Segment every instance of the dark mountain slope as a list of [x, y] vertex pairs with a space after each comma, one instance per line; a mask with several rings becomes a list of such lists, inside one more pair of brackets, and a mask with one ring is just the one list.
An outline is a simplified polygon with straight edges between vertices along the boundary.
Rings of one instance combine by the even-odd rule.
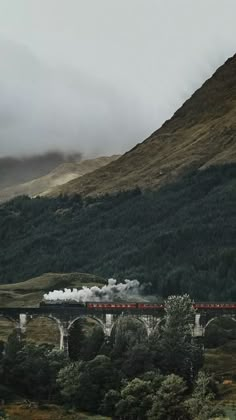
[[143, 189], [153, 189], [173, 181], [178, 176], [190, 169], [201, 169], [210, 165], [236, 162], [236, 54], [222, 66], [216, 72], [174, 115], [170, 120], [143, 142], [111, 164], [79, 179], [74, 180], [61, 187], [54, 189], [53, 196], [62, 193], [80, 193], [84, 195], [96, 195], [118, 191], [132, 189], [138, 186]]
[[196, 171], [185, 176], [177, 182], [155, 191], [141, 193], [138, 189], [128, 192], [96, 199], [89, 198], [83, 201], [79, 196], [31, 199], [27, 198], [18, 198], [0, 207], [0, 275], [1, 283], [14, 282], [34, 277], [45, 272], [66, 272], [71, 271], [88, 272], [106, 277], [113, 276], [121, 279], [128, 278], [136, 278], [150, 285], [151, 291], [160, 295], [188, 292], [196, 299], [236, 299], [236, 164], [208, 168], [202, 171]]

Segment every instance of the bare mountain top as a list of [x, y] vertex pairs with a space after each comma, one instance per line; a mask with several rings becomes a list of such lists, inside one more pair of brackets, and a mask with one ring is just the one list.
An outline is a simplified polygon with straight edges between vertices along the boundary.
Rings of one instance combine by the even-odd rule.
[[117, 160], [102, 168], [90, 174], [74, 180], [54, 190], [52, 194], [65, 193], [81, 193], [85, 195], [97, 195], [115, 191], [131, 189], [138, 186], [142, 188], [155, 188], [174, 179], [186, 170], [193, 168], [201, 169], [210, 165], [236, 161], [236, 55], [230, 59], [208, 80], [193, 95], [174, 115], [171, 119], [165, 122], [163, 126], [142, 143], [138, 145]]
[[43, 176], [21, 184], [16, 185], [0, 190], [0, 202], [5, 201], [17, 196], [21, 195], [25, 195], [34, 196], [47, 194], [55, 187], [66, 183], [71, 180], [82, 176], [97, 169], [98, 168], [105, 165], [118, 158], [117, 154], [110, 157], [101, 157], [93, 159], [85, 160], [78, 162], [66, 162], [61, 164], [48, 174]]

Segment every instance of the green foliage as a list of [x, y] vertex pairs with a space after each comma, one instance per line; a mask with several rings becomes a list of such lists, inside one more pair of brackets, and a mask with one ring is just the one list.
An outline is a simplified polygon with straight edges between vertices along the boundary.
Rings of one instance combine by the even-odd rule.
[[75, 321], [70, 330], [69, 341], [69, 351], [70, 359], [74, 361], [81, 360], [90, 360], [94, 358], [99, 352], [104, 342], [104, 333], [101, 327], [97, 325], [89, 324], [91, 325], [84, 325], [84, 323], [81, 319], [76, 321]]
[[205, 373], [200, 371], [196, 379], [196, 380], [193, 392], [190, 398], [185, 401], [185, 406], [188, 412], [191, 419], [196, 420], [208, 420], [211, 418], [215, 418], [219, 416], [223, 413], [222, 407], [216, 403], [214, 395], [211, 390], [211, 382], [212, 378]]
[[173, 374], [163, 376], [156, 372], [148, 372], [141, 378], [136, 378], [130, 381], [124, 383], [120, 391], [112, 390], [108, 391], [104, 398], [102, 406], [105, 414], [112, 416], [112, 418], [120, 420], [207, 420], [223, 413], [219, 405], [215, 403], [215, 397], [211, 390], [211, 378], [202, 372], [200, 372], [196, 380], [192, 393], [190, 395], [190, 390], [183, 378]]
[[121, 398], [115, 406], [115, 414], [118, 418], [126, 420], [146, 420], [148, 411], [152, 406], [153, 401], [152, 390], [151, 382], [135, 378], [124, 387], [121, 391]]
[[146, 340], [147, 336], [147, 332], [142, 322], [136, 319], [131, 316], [127, 316], [123, 317], [119, 317], [119, 318], [112, 332], [113, 340], [113, 351], [114, 355], [121, 355], [126, 352], [133, 348], [137, 343], [141, 343]]
[[194, 311], [192, 307], [192, 302], [188, 295], [182, 296], [170, 296], [165, 303], [165, 312], [164, 323], [161, 328], [160, 336], [154, 334], [151, 338], [151, 349], [153, 350], [155, 363], [164, 373], [174, 373], [183, 377], [189, 382], [191, 383], [203, 362], [203, 357], [202, 348], [192, 337], [191, 323], [194, 319]]
[[120, 392], [116, 390], [110, 389], [105, 395], [100, 408], [102, 412], [109, 416], [114, 416], [116, 410], [116, 406], [120, 399]]
[[92, 360], [87, 362], [81, 362], [83, 361], [73, 363], [61, 370], [58, 377], [58, 381], [64, 401], [85, 410], [92, 412], [97, 412], [105, 395], [108, 390], [115, 388], [119, 385], [119, 373], [114, 368], [109, 358], [105, 356], [101, 355], [96, 357]]
[[183, 379], [178, 376], [171, 374], [165, 378], [155, 396], [154, 395], [153, 403], [152, 407], [148, 414], [148, 420], [186, 420], [188, 419], [186, 411], [184, 404], [187, 388], [186, 384]]
[[59, 371], [62, 367], [66, 365], [67, 361], [63, 352], [51, 348], [50, 346], [44, 345], [37, 346], [32, 344], [26, 344], [17, 340], [17, 336], [15, 334], [10, 337], [6, 346], [5, 353], [1, 361], [1, 370], [2, 382], [11, 388], [16, 393], [20, 395], [26, 395], [31, 398], [54, 400], [58, 397], [58, 390], [56, 382], [56, 378]]
[[0, 420], [10, 420], [9, 416], [8, 415], [5, 411], [4, 409], [0, 408]]
[[46, 272], [69, 272], [73, 271], [88, 272], [107, 277], [113, 276], [119, 279], [128, 278], [137, 278], [143, 282], [151, 284], [150, 291], [162, 296], [189, 293], [197, 300], [236, 300], [236, 234], [235, 230], [236, 184], [236, 164], [231, 164], [191, 173], [180, 180], [155, 192], [137, 190], [93, 199], [89, 198], [84, 200], [76, 196], [67, 197], [30, 199], [26, 197], [20, 197], [0, 207], [0, 278], [2, 283], [13, 282], [31, 278]]
[[127, 378], [133, 378], [141, 375], [145, 372], [151, 371], [154, 369], [153, 356], [151, 349], [149, 347], [148, 343], [140, 343], [136, 344], [126, 352], [123, 358], [121, 365], [121, 369], [124, 374]]

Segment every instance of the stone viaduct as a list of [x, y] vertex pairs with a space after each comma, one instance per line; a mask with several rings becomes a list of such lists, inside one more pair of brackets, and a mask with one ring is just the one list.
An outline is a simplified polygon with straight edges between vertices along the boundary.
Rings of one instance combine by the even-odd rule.
[[[132, 310], [124, 308], [120, 309], [90, 309], [86, 307], [79, 307], [71, 306], [60, 307], [55, 305], [34, 308], [0, 308], [0, 317], [3, 317], [13, 322], [19, 334], [24, 333], [27, 328], [27, 323], [30, 319], [34, 319], [38, 317], [45, 317], [53, 320], [57, 323], [60, 334], [60, 349], [68, 353], [68, 340], [70, 329], [74, 322], [79, 319], [91, 318], [99, 324], [103, 330], [105, 336], [109, 337], [114, 326], [121, 317], [129, 316], [133, 317], [142, 323], [146, 330], [147, 336], [157, 328], [163, 317], [164, 313], [164, 309], [148, 309], [142, 310], [137, 308]], [[236, 320], [236, 310], [228, 310], [214, 308], [209, 310], [203, 309], [197, 309], [192, 325], [192, 333], [194, 337], [203, 337], [207, 326], [215, 319], [219, 317], [226, 316]]]

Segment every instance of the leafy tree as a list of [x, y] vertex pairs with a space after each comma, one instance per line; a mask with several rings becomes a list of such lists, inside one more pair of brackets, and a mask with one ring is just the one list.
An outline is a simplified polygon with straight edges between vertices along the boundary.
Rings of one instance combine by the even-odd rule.
[[119, 384], [119, 374], [113, 367], [110, 359], [105, 356], [101, 355], [96, 357], [92, 360], [87, 362], [81, 362], [83, 361], [73, 363], [63, 369], [59, 372], [58, 381], [61, 391], [62, 396], [66, 402], [85, 410], [93, 412], [97, 412], [105, 395], [108, 390], [116, 388]]
[[112, 418], [124, 420], [129, 419], [140, 419], [144, 420], [147, 418], [147, 414], [152, 405], [154, 397], [164, 378], [159, 372], [151, 371], [146, 373], [140, 378], [135, 378], [128, 382], [127, 381], [123, 381], [120, 392], [116, 390], [111, 390], [107, 392], [102, 403], [102, 407], [104, 414], [112, 416]]
[[121, 357], [122, 359], [127, 352], [128, 352], [137, 344], [143, 343], [147, 337], [147, 333], [143, 324], [138, 320], [134, 318], [129, 316], [119, 318], [114, 329], [113, 336], [113, 356], [116, 358]]
[[124, 387], [121, 391], [121, 398], [116, 405], [115, 410], [115, 415], [119, 418], [123, 420], [146, 420], [148, 410], [152, 407], [153, 401], [153, 392], [152, 385], [150, 381], [146, 381], [136, 378], [135, 378]]
[[2, 384], [9, 385], [15, 384], [15, 368], [17, 356], [24, 346], [24, 341], [20, 340], [15, 330], [13, 333], [9, 335], [8, 339], [5, 345], [4, 352], [1, 359], [0, 371], [0, 375]]
[[151, 341], [151, 347], [155, 354], [155, 364], [165, 373], [174, 373], [177, 375], [183, 376], [187, 381], [192, 382], [199, 369], [202, 365], [203, 359], [202, 348], [192, 337], [192, 325], [194, 321], [194, 311], [191, 300], [187, 294], [182, 296], [170, 296], [165, 303], [165, 313], [164, 322], [161, 328], [160, 337], [155, 336]]
[[187, 420], [187, 413], [184, 405], [184, 401], [187, 389], [186, 383], [181, 377], [171, 374], [165, 378], [156, 394], [153, 399], [153, 403], [151, 408], [148, 414], [148, 420]]
[[131, 348], [125, 354], [121, 368], [125, 376], [129, 378], [133, 378], [141, 375], [145, 372], [152, 371], [154, 368], [153, 355], [149, 348], [148, 343], [146, 344], [142, 343], [138, 343]]
[[190, 398], [185, 401], [185, 406], [189, 414], [191, 420], [206, 420], [220, 416], [222, 414], [224, 414], [221, 406], [215, 402], [215, 396], [211, 390], [211, 382], [212, 378], [202, 371], [200, 371], [197, 376], [193, 392]]
[[21, 340], [18, 335], [16, 331], [13, 331], [9, 336], [5, 346], [4, 352], [5, 354], [4, 358], [10, 361], [14, 361], [16, 357], [18, 352], [23, 348], [25, 344], [24, 340]]
[[67, 362], [67, 360], [63, 352], [53, 349], [49, 346], [45, 345], [38, 346], [33, 344], [26, 344], [21, 342], [17, 343], [17, 337], [13, 336], [9, 340], [6, 346], [6, 352], [2, 360], [3, 384], [10, 386], [16, 393], [40, 400], [41, 399], [55, 399], [57, 395], [57, 389], [56, 378], [59, 371]]
[[83, 360], [87, 361], [93, 359], [99, 352], [103, 344], [104, 340], [104, 334], [101, 327], [97, 325], [86, 324], [83, 320], [79, 319], [80, 320], [75, 321], [70, 330], [69, 341], [69, 351], [70, 359], [74, 361]]
[[101, 407], [101, 412], [108, 416], [112, 416], [113, 420], [115, 416], [116, 406], [120, 399], [120, 392], [116, 390], [110, 389], [105, 395], [102, 403], [100, 409]]
[[90, 360], [94, 359], [99, 352], [101, 348], [104, 341], [104, 334], [102, 328], [99, 326], [94, 326], [88, 334], [84, 339], [82, 343], [80, 354], [81, 359], [84, 360]]
[[82, 323], [80, 319], [74, 322], [70, 329], [69, 335], [68, 346], [69, 352], [69, 356], [72, 361], [76, 361], [80, 359], [81, 357], [81, 349], [83, 345], [83, 341], [85, 340], [85, 335]]

